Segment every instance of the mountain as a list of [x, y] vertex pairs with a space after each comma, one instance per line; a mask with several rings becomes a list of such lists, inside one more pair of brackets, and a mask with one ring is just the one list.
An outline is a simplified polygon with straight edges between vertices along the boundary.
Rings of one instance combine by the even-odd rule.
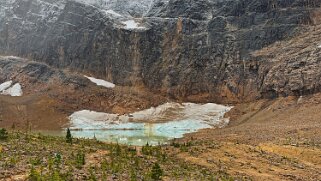
[[[296, 37], [304, 32], [309, 32], [313, 34], [321, 19], [320, 0], [289, 0], [285, 1], [267, 0], [147, 0], [140, 1], [110, 0], [73, 0], [2, 0], [0, 8], [0, 54], [19, 56], [46, 63], [51, 66], [59, 68], [66, 68], [79, 72], [88, 73], [120, 85], [143, 87], [171, 98], [179, 98], [194, 101], [238, 102], [263, 98], [274, 98], [279, 96], [300, 95], [320, 92], [320, 77], [314, 72], [319, 72], [318, 67], [310, 71], [307, 76], [302, 66], [308, 64], [314, 67], [318, 66], [317, 56], [320, 51], [319, 45], [321, 41], [318, 35], [310, 44], [301, 45], [311, 47], [306, 54], [312, 54], [309, 60], [293, 57], [299, 60], [290, 65], [286, 59], [279, 59], [273, 56], [256, 55], [257, 51], [268, 48], [281, 41], [295, 41]], [[290, 47], [279, 47], [278, 54], [287, 54]], [[283, 72], [289, 72], [284, 80]], [[299, 61], [304, 61], [301, 67]]]
[[321, 180], [321, 24], [321, 0], [0, 0], [0, 180], [290, 180]]

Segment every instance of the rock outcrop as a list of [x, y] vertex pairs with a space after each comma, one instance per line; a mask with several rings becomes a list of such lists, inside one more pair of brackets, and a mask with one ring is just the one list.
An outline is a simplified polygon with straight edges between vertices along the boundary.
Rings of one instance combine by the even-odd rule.
[[[313, 54], [320, 50], [308, 51], [312, 55], [307, 59], [306, 54], [291, 59], [292, 63], [276, 64], [273, 56], [253, 55], [255, 51], [271, 46], [276, 42], [294, 38], [303, 31], [310, 30], [320, 22], [320, 0], [288, 0], [284, 1], [266, 0], [168, 0], [142, 1], [137, 11], [137, 6], [120, 4], [117, 9], [112, 5], [101, 6], [95, 2], [90, 4], [83, 1], [51, 0], [30, 0], [26, 1], [10, 0], [3, 0], [0, 7], [0, 53], [19, 56], [43, 62], [59, 68], [65, 68], [94, 75], [108, 80], [118, 85], [142, 86], [154, 91], [175, 98], [180, 98], [196, 101], [232, 102], [251, 100], [263, 97], [271, 97], [303, 94], [316, 92], [320, 90], [318, 74], [314, 73], [319, 70], [319, 54]], [[286, 73], [289, 69], [297, 72], [309, 64], [313, 64], [314, 69], [308, 73], [308, 81], [298, 82], [300, 73]], [[278, 54], [286, 53], [286, 49], [281, 49]], [[314, 47], [316, 42], [311, 42]]]
[[[55, 113], [64, 114], [65, 118], [74, 112], [85, 109], [94, 110], [101, 112], [110, 112], [119, 114], [123, 114], [137, 111], [138, 110], [145, 109], [162, 104], [168, 101], [165, 97], [155, 95], [147, 90], [142, 89], [136, 90], [135, 88], [129, 87], [116, 86], [112, 88], [107, 88], [103, 86], [100, 86], [91, 81], [83, 75], [64, 69], [59, 69], [51, 67], [44, 63], [40, 62], [28, 61], [30, 60], [9, 56], [0, 56], [0, 84], [5, 82], [12, 81], [12, 85], [17, 83], [21, 84], [24, 96], [15, 99], [11, 97], [0, 95], [0, 110], [0, 115], [4, 114], [1, 110], [8, 109], [11, 111], [5, 113], [10, 116], [10, 114], [13, 110], [10, 110], [11, 103], [18, 105], [27, 106], [31, 104], [35, 104], [43, 110], [54, 110]], [[30, 113], [31, 116], [37, 116], [37, 114]], [[39, 110], [39, 114], [43, 115]], [[10, 117], [8, 119], [10, 122]]]
[[14, 82], [21, 83], [23, 84], [23, 88], [28, 94], [34, 93], [38, 93], [47, 92], [54, 87], [61, 87], [62, 90], [68, 87], [74, 89], [89, 87], [90, 83], [84, 76], [80, 76], [63, 70], [54, 69], [46, 64], [39, 62], [35, 62], [24, 59], [18, 57], [8, 56], [6, 57], [0, 56], [0, 83], [2, 83], [11, 80]]

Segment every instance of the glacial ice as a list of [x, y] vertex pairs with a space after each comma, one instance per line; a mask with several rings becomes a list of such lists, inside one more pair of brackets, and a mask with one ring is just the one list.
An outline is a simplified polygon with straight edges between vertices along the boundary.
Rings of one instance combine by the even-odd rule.
[[111, 114], [84, 110], [73, 113], [69, 118], [71, 121], [71, 128], [73, 131], [74, 136], [92, 138], [94, 134], [96, 138], [102, 140], [127, 144], [142, 145], [148, 143], [152, 144], [153, 143], [157, 144], [159, 142], [164, 143], [171, 139], [184, 137], [182, 136], [187, 133], [196, 132], [201, 129], [224, 126], [228, 123], [228, 119], [223, 118], [224, 114], [232, 108], [230, 107], [211, 103], [205, 104], [183, 103], [167, 103], [159, 106], [125, 115]]

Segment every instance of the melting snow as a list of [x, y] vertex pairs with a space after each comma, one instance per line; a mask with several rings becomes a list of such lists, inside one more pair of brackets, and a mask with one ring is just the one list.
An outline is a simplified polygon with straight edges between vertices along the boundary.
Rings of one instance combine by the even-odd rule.
[[0, 94], [4, 95], [17, 96], [22, 96], [23, 92], [22, 91], [21, 85], [18, 83], [14, 84], [11, 88], [10, 86], [12, 85], [12, 81], [8, 81], [6, 82], [5, 82], [1, 84], [0, 85]]
[[[140, 145], [153, 142], [153, 140], [156, 145], [158, 141], [166, 141], [170, 139], [183, 137], [184, 134], [198, 131], [198, 130], [206, 128], [211, 128], [215, 126], [222, 127], [220, 126], [228, 124], [228, 119], [223, 118], [224, 114], [232, 108], [225, 106], [210, 103], [206, 104], [185, 103], [181, 104], [177, 103], [167, 103], [156, 107], [126, 115], [111, 114], [84, 110], [76, 112], [69, 117], [71, 121], [71, 128], [79, 131], [75, 131], [75, 135], [79, 137], [92, 137], [94, 133], [98, 139], [121, 142], [128, 144], [135, 144]], [[152, 123], [149, 121], [162, 121], [157, 123]]]
[[134, 29], [145, 29], [145, 27], [141, 26], [136, 22], [133, 20], [126, 20], [128, 21], [123, 21], [122, 23], [125, 27], [123, 28], [131, 30]]
[[108, 88], [114, 88], [115, 86], [116, 85], [112, 83], [101, 79], [97, 79], [93, 77], [84, 76], [87, 78], [92, 82], [99, 86], [102, 86]]
[[1, 92], [7, 89], [12, 85], [12, 81], [8, 81], [6, 82], [5, 82], [1, 84], [0, 85], [0, 92]]
[[318, 48], [321, 48], [321, 44], [320, 45], [319, 43]]
[[21, 57], [13, 56], [1, 56], [2, 58], [11, 59], [23, 59]]
[[23, 92], [22, 94], [22, 89], [20, 84], [18, 83], [17, 83], [10, 88], [4, 91], [3, 92], [4, 95], [17, 96], [22, 96]]

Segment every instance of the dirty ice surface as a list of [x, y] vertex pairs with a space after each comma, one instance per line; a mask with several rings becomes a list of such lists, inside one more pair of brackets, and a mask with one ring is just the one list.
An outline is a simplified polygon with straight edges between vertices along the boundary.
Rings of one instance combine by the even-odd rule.
[[0, 94], [4, 95], [17, 96], [22, 96], [23, 92], [22, 91], [21, 85], [18, 83], [17, 83], [12, 86], [11, 86], [13, 82], [12, 81], [8, 81], [6, 82], [5, 82], [1, 84], [0, 85]]
[[152, 145], [168, 143], [169, 140], [182, 137], [187, 133], [196, 132], [201, 129], [216, 127], [221, 127], [227, 124], [229, 120], [223, 117], [225, 113], [229, 111], [231, 107], [211, 103], [205, 104], [183, 103], [184, 104], [174, 103], [167, 103], [156, 107], [126, 115], [122, 115], [103, 113], [86, 110], [79, 111], [72, 114], [69, 118], [71, 121], [71, 129], [74, 137], [96, 138], [103, 141], [114, 142], [131, 145], [145, 145], [147, 142]]
[[116, 85], [112, 83], [101, 79], [97, 79], [93, 77], [85, 76], [87, 78], [92, 82], [99, 86], [102, 86], [108, 88], [114, 88], [115, 86]]

